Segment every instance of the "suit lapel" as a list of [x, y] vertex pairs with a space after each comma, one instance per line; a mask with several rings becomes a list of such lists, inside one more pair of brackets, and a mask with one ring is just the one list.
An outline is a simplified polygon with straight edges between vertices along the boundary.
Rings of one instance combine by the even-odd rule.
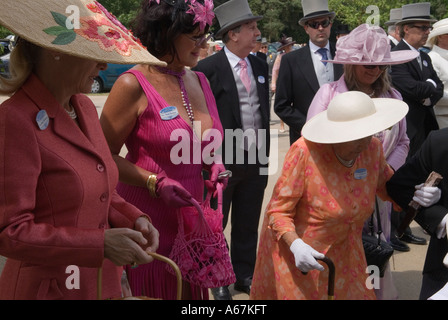
[[223, 89], [228, 95], [229, 99], [231, 100], [230, 107], [235, 118], [237, 126], [240, 127], [242, 126], [238, 95], [238, 91], [234, 77], [232, 68], [223, 49], [216, 54], [218, 59], [218, 78], [220, 79], [220, 83]]
[[[60, 104], [36, 76], [32, 74], [24, 85], [23, 88], [28, 96], [36, 105], [41, 110], [45, 110], [49, 118], [55, 134], [74, 145], [78, 147], [86, 150], [99, 156], [92, 141], [88, 137], [95, 139], [95, 134], [89, 133], [90, 127], [87, 121], [93, 121], [87, 119], [82, 108], [77, 107], [77, 100], [73, 99], [71, 102], [75, 107], [83, 132], [68, 115]], [[98, 118], [97, 114], [94, 115]]]
[[269, 119], [269, 106], [266, 106], [262, 97], [264, 96], [266, 88], [266, 81], [270, 81], [269, 80], [265, 78], [262, 67], [260, 63], [260, 61], [256, 61], [254, 58], [249, 56], [250, 61], [254, 79], [255, 80], [257, 89], [258, 95], [260, 99], [260, 108], [263, 120], [268, 119]]
[[[419, 64], [417, 58], [409, 62], [409, 64], [415, 71], [421, 80], [423, 80], [423, 74]], [[400, 41], [394, 49], [397, 50], [412, 50], [403, 40], [401, 41]], [[420, 57], [422, 57], [421, 55], [420, 53]]]
[[68, 115], [63, 113], [62, 106], [60, 112], [56, 116], [53, 120], [54, 120], [54, 132], [62, 138], [74, 145], [96, 155], [100, 157], [91, 138], [95, 139], [91, 131], [91, 127], [89, 123], [93, 120], [87, 118], [83, 110], [74, 100], [72, 103], [78, 116], [78, 119], [80, 126], [79, 128], [76, 124]]
[[[339, 80], [343, 73], [343, 65], [339, 64], [333, 64], [334, 81], [335, 81]], [[335, 57], [336, 50], [335, 45], [334, 43], [330, 42], [330, 51], [333, 58]]]
[[303, 79], [308, 82], [314, 92], [317, 92], [319, 89], [319, 83], [317, 77], [315, 73], [313, 61], [311, 56], [311, 52], [309, 46], [307, 46], [303, 48], [303, 49], [297, 64], [298, 68], [303, 69], [302, 74], [306, 75]]

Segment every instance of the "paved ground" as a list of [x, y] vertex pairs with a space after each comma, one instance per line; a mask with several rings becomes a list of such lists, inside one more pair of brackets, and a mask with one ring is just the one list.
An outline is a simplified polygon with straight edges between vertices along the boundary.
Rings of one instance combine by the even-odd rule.
[[[421, 272], [426, 254], [427, 246], [410, 245], [412, 251], [404, 253], [396, 251], [391, 260], [391, 267], [396, 286], [401, 300], [418, 300], [421, 283]], [[289, 137], [288, 132], [278, 134], [278, 143], [273, 142], [271, 146], [275, 148], [278, 145], [278, 151], [271, 150], [270, 166], [273, 173], [269, 178], [268, 185], [266, 189], [263, 205], [263, 212], [271, 196], [275, 184], [280, 173], [284, 157], [289, 147]], [[91, 99], [97, 107], [99, 115], [101, 110], [107, 95], [90, 95]], [[248, 295], [233, 290], [233, 286], [229, 286], [235, 300], [248, 300]], [[430, 238], [421, 231], [423, 230], [414, 223], [411, 226], [415, 235], [421, 236], [428, 239]], [[272, 118], [271, 129], [279, 129], [279, 120], [272, 111]], [[0, 273], [4, 263], [4, 258], [0, 256]], [[228, 240], [230, 236], [229, 228], [226, 228], [225, 233]], [[0, 96], [0, 103], [4, 101], [6, 97]]]

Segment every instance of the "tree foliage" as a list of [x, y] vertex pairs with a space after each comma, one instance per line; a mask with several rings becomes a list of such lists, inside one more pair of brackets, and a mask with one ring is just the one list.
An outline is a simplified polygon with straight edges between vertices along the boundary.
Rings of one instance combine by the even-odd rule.
[[[298, 22], [303, 15], [303, 11], [301, 5], [301, 0], [248, 0], [250, 6], [254, 15], [263, 15], [263, 18], [258, 24], [263, 36], [272, 42], [277, 41], [281, 38], [282, 34], [293, 37], [298, 43], [306, 42], [308, 38], [303, 28], [298, 25]], [[329, 0], [329, 9], [336, 12], [335, 26], [339, 24], [348, 24], [352, 30], [360, 24], [368, 22], [373, 23], [372, 16], [373, 12], [365, 12], [370, 5], [377, 5], [380, 16], [379, 25], [384, 27], [384, 23], [389, 20], [389, 15], [390, 9], [400, 7], [405, 4], [413, 2], [425, 2], [428, 0], [421, 0], [417, 1], [405, 0]], [[130, 26], [130, 22], [134, 19], [142, 1], [150, 1], [148, 0], [99, 0], [103, 5], [119, 19], [122, 23], [128, 27]], [[448, 17], [447, 0], [431, 0], [431, 14], [438, 20]], [[0, 26], [0, 38], [3, 38], [12, 32]], [[229, 0], [214, 0], [215, 8]], [[216, 32], [219, 27], [217, 21], [211, 30]]]

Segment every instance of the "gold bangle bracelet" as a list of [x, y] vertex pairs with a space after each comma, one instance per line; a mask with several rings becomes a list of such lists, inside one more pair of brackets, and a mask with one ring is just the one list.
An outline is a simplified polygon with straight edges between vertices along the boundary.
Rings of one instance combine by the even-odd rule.
[[152, 175], [149, 175], [146, 182], [146, 186], [150, 193], [151, 197], [156, 198], [158, 197], [156, 190], [157, 176], [154, 174], [150, 174]]

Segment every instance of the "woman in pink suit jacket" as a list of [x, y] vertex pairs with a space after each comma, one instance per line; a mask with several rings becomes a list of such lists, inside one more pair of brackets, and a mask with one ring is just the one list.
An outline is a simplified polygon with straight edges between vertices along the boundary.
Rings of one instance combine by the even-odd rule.
[[[44, 42], [38, 29], [33, 43], [21, 38], [12, 53], [11, 66], [16, 72], [10, 80], [0, 80], [0, 93], [15, 93], [12, 97], [0, 106], [0, 255], [8, 257], [0, 278], [0, 299], [95, 299], [97, 295], [97, 276], [99, 267], [103, 267], [102, 298], [120, 297], [122, 266], [126, 264], [151, 262], [152, 258], [144, 251], [153, 252], [158, 248], [158, 233], [144, 214], [134, 206], [124, 201], [114, 190], [118, 180], [118, 171], [100, 126], [95, 105], [83, 93], [89, 92], [94, 78], [101, 69], [107, 68], [106, 63], [91, 61], [109, 59], [97, 43], [78, 36], [73, 41], [78, 43], [79, 52], [90, 52], [84, 56], [75, 58], [63, 44], [50, 49], [42, 47], [52, 45]], [[49, 27], [57, 22], [51, 20], [69, 4], [62, 1], [54, 4], [44, 3], [43, 8], [48, 7]], [[33, 30], [22, 30], [1, 11], [0, 22], [21, 35], [28, 33], [33, 39]], [[84, 8], [84, 1], [75, 1], [79, 8], [83, 8], [83, 19], [88, 19], [89, 8], [97, 18], [102, 9], [97, 7]], [[4, 0], [12, 15], [19, 11], [24, 13], [23, 5], [11, 0]], [[127, 62], [119, 54], [118, 62]], [[28, 25], [33, 26], [32, 18]], [[42, 21], [43, 17], [34, 17]]]

